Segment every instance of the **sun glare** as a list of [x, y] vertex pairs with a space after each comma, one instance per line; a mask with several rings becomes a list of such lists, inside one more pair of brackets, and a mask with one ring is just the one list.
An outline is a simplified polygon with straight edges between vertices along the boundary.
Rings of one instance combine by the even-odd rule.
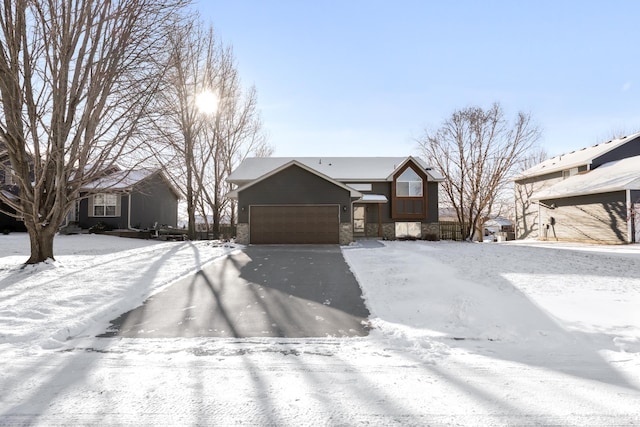
[[212, 114], [216, 113], [217, 109], [217, 97], [211, 90], [206, 90], [197, 95], [196, 100], [196, 105], [199, 111], [203, 113]]

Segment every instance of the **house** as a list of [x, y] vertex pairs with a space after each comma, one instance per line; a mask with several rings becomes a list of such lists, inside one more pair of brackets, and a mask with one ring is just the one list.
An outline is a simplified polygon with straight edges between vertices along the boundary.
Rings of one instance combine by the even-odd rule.
[[243, 244], [316, 243], [347, 244], [358, 238], [373, 237], [386, 239], [407, 238], [439, 238], [438, 213], [438, 185], [444, 178], [420, 160], [412, 157], [303, 157], [299, 158], [281, 157], [254, 157], [245, 159], [230, 175], [227, 180], [236, 187], [227, 196], [237, 200], [238, 212], [236, 241]]
[[491, 236], [498, 241], [510, 240], [514, 240], [515, 235], [512, 221], [506, 218], [499, 216], [493, 216], [485, 221], [483, 224], [484, 232], [484, 237]]
[[546, 239], [584, 241], [610, 243], [638, 242], [640, 238], [638, 231], [640, 202], [640, 132], [549, 159], [525, 171], [515, 180], [516, 196], [516, 232], [518, 238], [532, 237]]
[[484, 222], [483, 226], [485, 230], [485, 235], [487, 231], [489, 234], [503, 233], [513, 233], [513, 225], [512, 221], [506, 218], [498, 216], [494, 216]]
[[160, 169], [137, 169], [133, 170], [115, 171], [83, 187], [79, 199], [76, 203], [74, 211], [70, 213], [69, 221], [76, 222], [82, 229], [87, 229], [99, 223], [106, 224], [113, 229], [150, 229], [157, 225], [173, 227], [177, 226], [179, 192], [168, 180]]
[[13, 231], [27, 231], [24, 223], [16, 214], [16, 210], [8, 204], [13, 201], [17, 203], [18, 188], [10, 163], [6, 148], [0, 142], [0, 188], [4, 201], [0, 199], [0, 232], [6, 233]]

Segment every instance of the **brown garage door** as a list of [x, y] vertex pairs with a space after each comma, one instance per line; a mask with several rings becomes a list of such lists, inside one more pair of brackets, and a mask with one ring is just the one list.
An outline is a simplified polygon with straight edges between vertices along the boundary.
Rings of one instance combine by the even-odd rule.
[[316, 206], [250, 206], [250, 243], [255, 244], [339, 244], [339, 205], [318, 205]]

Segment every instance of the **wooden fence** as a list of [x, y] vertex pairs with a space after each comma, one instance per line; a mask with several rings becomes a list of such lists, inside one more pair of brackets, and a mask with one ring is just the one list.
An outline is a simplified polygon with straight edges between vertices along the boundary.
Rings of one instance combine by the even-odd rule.
[[440, 229], [440, 240], [446, 240], [463, 241], [466, 236], [462, 236], [460, 229], [460, 223], [453, 221], [439, 221]]

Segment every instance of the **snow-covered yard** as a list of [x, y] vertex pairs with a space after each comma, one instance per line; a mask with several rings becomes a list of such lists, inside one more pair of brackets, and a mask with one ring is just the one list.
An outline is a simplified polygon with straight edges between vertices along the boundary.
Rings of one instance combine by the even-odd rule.
[[162, 243], [92, 235], [56, 237], [56, 262], [20, 268], [28, 253], [27, 236], [16, 234], [0, 237], [0, 425], [139, 425], [143, 424], [226, 425], [640, 425], [640, 246], [607, 247], [569, 244], [516, 243], [388, 242], [381, 245], [343, 247], [343, 253], [362, 287], [375, 329], [364, 338], [280, 339], [94, 339], [114, 317], [140, 304], [146, 297], [217, 258], [240, 248], [203, 242]]

